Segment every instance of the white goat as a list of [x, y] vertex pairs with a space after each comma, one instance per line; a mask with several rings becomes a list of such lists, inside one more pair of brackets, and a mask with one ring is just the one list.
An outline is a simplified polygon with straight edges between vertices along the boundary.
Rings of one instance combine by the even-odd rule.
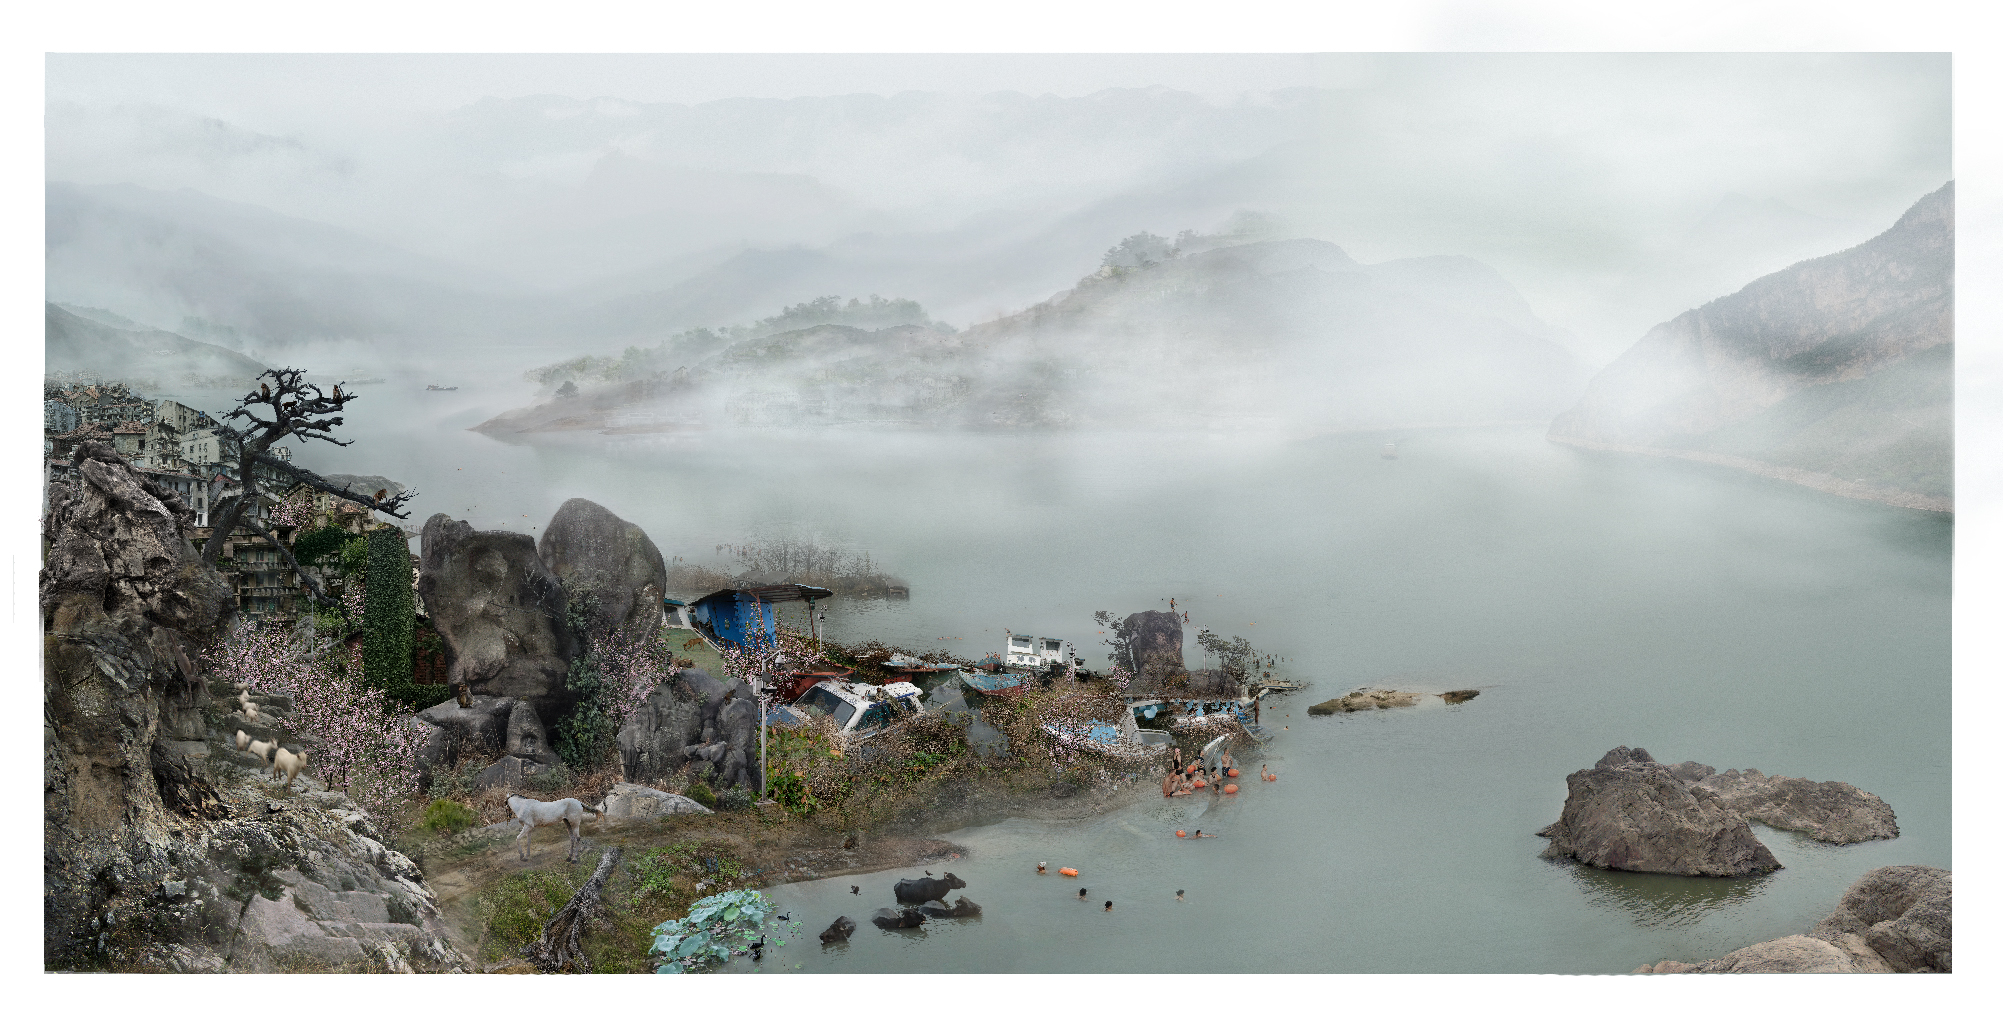
[[272, 757], [272, 778], [285, 777], [285, 784], [288, 789], [305, 766], [309, 755], [303, 751], [295, 754], [280, 746]]
[[234, 735], [236, 750], [240, 752], [245, 751], [253, 738], [239, 728]]
[[272, 763], [274, 750], [278, 749], [278, 743], [275, 739], [268, 741], [254, 741], [248, 744], [246, 749], [257, 757], [262, 764], [268, 765]]
[[259, 705], [252, 702], [246, 702], [243, 706], [245, 719], [253, 724], [261, 722]]
[[604, 804], [589, 808], [573, 797], [555, 801], [537, 801], [510, 794], [506, 800], [513, 817], [508, 821], [521, 823], [522, 828], [518, 836], [522, 858], [526, 863], [531, 851], [531, 833], [536, 827], [561, 822], [569, 828], [570, 845], [566, 861], [575, 862], [582, 848], [581, 829], [585, 814], [590, 813], [596, 821], [604, 815]]
[[237, 698], [239, 705], [247, 707], [251, 702], [246, 688], [240, 688], [240, 692]]

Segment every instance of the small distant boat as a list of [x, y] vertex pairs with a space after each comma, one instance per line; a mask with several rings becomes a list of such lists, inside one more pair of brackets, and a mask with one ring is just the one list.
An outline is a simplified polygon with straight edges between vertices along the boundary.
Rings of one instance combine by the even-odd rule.
[[1388, 460], [1394, 460], [1398, 458], [1395, 442], [1387, 442], [1384, 446], [1381, 453], [1382, 458]]
[[985, 696], [1012, 699], [1019, 697], [1028, 690], [1030, 683], [1028, 675], [1021, 673], [987, 674], [969, 672], [961, 670], [962, 685]]
[[426, 385], [426, 391], [455, 391], [460, 387], [452, 386]]

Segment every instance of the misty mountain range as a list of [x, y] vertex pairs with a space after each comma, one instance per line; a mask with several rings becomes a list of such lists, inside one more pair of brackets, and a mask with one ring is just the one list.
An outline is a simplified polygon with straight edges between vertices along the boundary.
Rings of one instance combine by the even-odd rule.
[[1585, 446], [1656, 453], [1736, 465], [1826, 489], [1928, 509], [1950, 510], [1953, 488], [1954, 190], [1951, 182], [1916, 202], [1890, 229], [1858, 246], [1791, 266], [1658, 326], [1594, 378], [1583, 399], [1552, 424], [1551, 439]]
[[701, 425], [885, 423], [935, 427], [1020, 429], [1106, 425], [1180, 427], [1247, 425], [1321, 429], [1542, 418], [1571, 400], [1584, 380], [1584, 368], [1497, 273], [1467, 258], [1430, 258], [1363, 265], [1324, 240], [1282, 240], [1222, 246], [1127, 269], [1111, 265], [1024, 312], [954, 333], [916, 324], [876, 330], [825, 325], [734, 342], [668, 375], [598, 386], [496, 417], [478, 428], [490, 434], [583, 430], [637, 432]]

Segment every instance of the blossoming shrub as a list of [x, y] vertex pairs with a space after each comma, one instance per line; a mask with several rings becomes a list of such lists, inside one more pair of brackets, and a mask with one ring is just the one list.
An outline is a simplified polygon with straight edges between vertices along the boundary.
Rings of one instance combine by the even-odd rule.
[[402, 707], [378, 689], [371, 689], [329, 667], [324, 652], [300, 645], [280, 631], [241, 624], [202, 653], [209, 672], [250, 692], [289, 696], [293, 712], [283, 720], [287, 730], [310, 742], [308, 771], [334, 789], [344, 790], [360, 803], [384, 811], [392, 800], [417, 790], [415, 758], [427, 735]]

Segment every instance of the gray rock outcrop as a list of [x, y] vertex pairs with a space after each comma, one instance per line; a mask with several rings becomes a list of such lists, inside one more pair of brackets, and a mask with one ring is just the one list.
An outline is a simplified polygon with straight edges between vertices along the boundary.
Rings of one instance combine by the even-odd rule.
[[449, 769], [468, 753], [501, 754], [506, 753], [509, 719], [515, 705], [513, 697], [475, 696], [471, 707], [462, 707], [457, 700], [449, 700], [422, 711], [412, 717], [431, 728], [416, 760], [423, 780], [421, 787], [429, 789], [429, 774], [436, 769]]
[[588, 499], [572, 498], [561, 506], [542, 535], [536, 550], [546, 568], [562, 582], [571, 597], [590, 596], [592, 607], [587, 619], [592, 635], [608, 636], [623, 631], [637, 638], [649, 638], [661, 625], [666, 584], [666, 565], [661, 554], [642, 529]]
[[506, 734], [505, 755], [520, 758], [540, 764], [553, 765], [561, 763], [550, 747], [546, 730], [533, 705], [526, 703], [515, 703], [509, 713]]
[[317, 789], [309, 767], [304, 798], [269, 801], [251, 770], [196, 757], [201, 752], [239, 756], [225, 729], [203, 732], [211, 714], [220, 726], [226, 701], [211, 695], [192, 657], [234, 618], [234, 593], [185, 540], [190, 515], [177, 498], [152, 487], [121, 458], [88, 442], [79, 448], [78, 480], [50, 491], [49, 556], [42, 578], [44, 685], [44, 965], [49, 970], [172, 971], [444, 971], [464, 968], [414, 863], [382, 842], [376, 826], [345, 795]]
[[629, 782], [621, 782], [612, 787], [605, 800], [605, 817], [616, 820], [656, 818], [673, 815], [714, 813], [708, 808], [687, 797], [650, 788]]
[[418, 588], [434, 628], [446, 642], [449, 683], [464, 683], [472, 693], [516, 698], [532, 703], [546, 723], [559, 719], [572, 702], [564, 687], [569, 665], [580, 649], [567, 619], [567, 593], [536, 553], [534, 539], [521, 533], [476, 530], [441, 513], [433, 516], [423, 528]]
[[498, 787], [520, 788], [527, 784], [528, 777], [558, 769], [556, 764], [547, 764], [515, 756], [506, 756], [488, 766], [475, 777], [475, 789], [482, 790]]
[[1846, 891], [1835, 911], [1806, 933], [1755, 944], [1714, 959], [1693, 963], [1668, 960], [1639, 967], [1637, 973], [1686, 973], [1951, 972], [1951, 872], [1926, 866], [1890, 866], [1869, 871]]
[[1568, 795], [1559, 821], [1537, 833], [1552, 840], [1542, 855], [1548, 858], [1570, 858], [1592, 866], [1619, 870], [1683, 875], [1727, 877], [1771, 872], [1782, 866], [1753, 834], [1745, 818], [1709, 796], [1701, 796], [1640, 749], [1615, 748], [1592, 767], [1567, 776]]
[[1834, 912], [1810, 931], [1812, 935], [1839, 943], [1861, 943], [1895, 972], [1951, 972], [1952, 872], [1927, 866], [1888, 866], [1868, 872], [1847, 890]]
[[1898, 837], [1898, 828], [1892, 807], [1880, 798], [1846, 783], [1764, 775], [1756, 769], [1734, 770], [1706, 775], [1695, 782], [1692, 791], [1707, 791], [1725, 805], [1747, 818], [1779, 829], [1802, 832], [1819, 841], [1840, 844]]
[[624, 773], [629, 780], [655, 780], [695, 763], [694, 773], [714, 772], [719, 787], [737, 786], [754, 791], [760, 790], [758, 751], [758, 709], [756, 703], [736, 694], [744, 688], [739, 679], [721, 682], [696, 669], [683, 669], [668, 687], [657, 690], [625, 720], [616, 736]]

